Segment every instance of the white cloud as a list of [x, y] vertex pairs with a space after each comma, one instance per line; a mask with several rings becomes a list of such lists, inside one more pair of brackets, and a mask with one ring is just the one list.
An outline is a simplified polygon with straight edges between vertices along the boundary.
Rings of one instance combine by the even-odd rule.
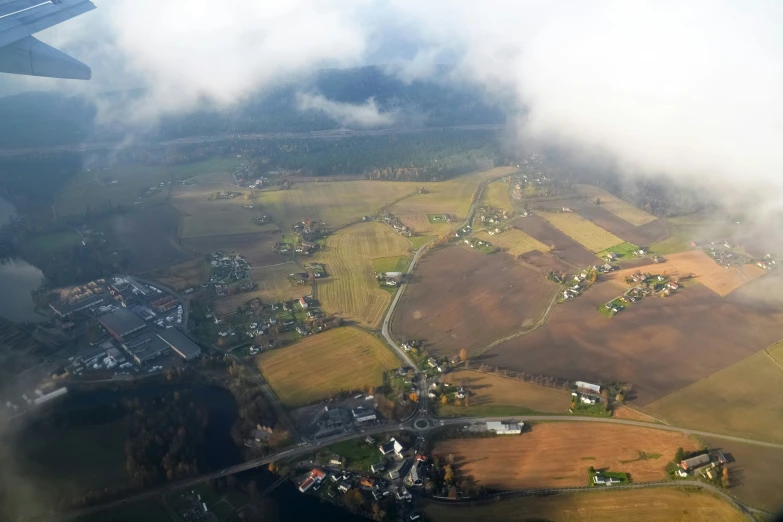
[[396, 112], [380, 112], [375, 100], [371, 98], [361, 105], [332, 101], [320, 94], [304, 93], [297, 93], [297, 103], [299, 110], [316, 110], [324, 113], [345, 127], [356, 127], [360, 128], [377, 127], [388, 127], [394, 125], [396, 118]]

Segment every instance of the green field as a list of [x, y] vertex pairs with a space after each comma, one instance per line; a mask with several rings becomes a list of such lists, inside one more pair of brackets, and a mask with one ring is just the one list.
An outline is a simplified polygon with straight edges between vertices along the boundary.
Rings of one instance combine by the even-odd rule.
[[372, 260], [373, 266], [376, 273], [395, 272], [403, 272], [407, 271], [409, 264], [408, 256], [393, 256], [389, 257], [377, 258]]
[[181, 180], [203, 175], [221, 172], [232, 173], [236, 167], [242, 163], [243, 159], [233, 158], [213, 158], [208, 160], [192, 163], [170, 166], [171, 177], [176, 180]]
[[408, 238], [412, 245], [412, 249], [415, 251], [435, 238], [432, 236], [413, 236]]
[[[680, 426], [737, 436], [783, 443], [783, 369], [767, 352], [761, 351], [732, 365], [652, 403], [643, 410], [668, 422]], [[773, 353], [778, 354], [780, 349], [779, 344], [769, 348]]]
[[700, 241], [728, 235], [733, 227], [723, 219], [700, 214], [681, 216], [666, 219], [670, 232], [669, 237], [651, 245], [650, 250], [654, 253], [660, 255], [666, 255], [685, 251], [691, 248], [690, 241]]
[[634, 252], [638, 251], [639, 247], [629, 242], [625, 242], [605, 250], [595, 255], [601, 258], [605, 258], [610, 252], [616, 254], [619, 260], [622, 261], [636, 258], [635, 257]]
[[26, 242], [26, 248], [40, 252], [46, 255], [52, 255], [80, 244], [82, 240], [80, 235], [75, 230], [66, 230], [62, 231], [38, 236]]
[[[167, 198], [169, 189], [168, 185], [161, 187], [160, 182], [169, 183], [170, 177], [166, 166], [139, 166], [123, 166], [78, 173], [69, 185], [54, 195], [54, 207], [59, 217], [81, 214], [88, 210], [99, 211], [111, 206], [126, 206], [131, 207], [140, 202], [147, 206], [163, 203]], [[143, 195], [144, 190], [154, 186], [159, 190], [152, 195]]]
[[377, 444], [370, 445], [363, 439], [356, 439], [345, 441], [329, 446], [328, 450], [330, 454], [335, 454], [343, 457], [347, 468], [356, 470], [369, 471], [371, 465], [381, 460], [381, 456], [378, 450], [378, 445], [386, 441], [388, 437], [384, 438], [380, 438], [376, 437]]

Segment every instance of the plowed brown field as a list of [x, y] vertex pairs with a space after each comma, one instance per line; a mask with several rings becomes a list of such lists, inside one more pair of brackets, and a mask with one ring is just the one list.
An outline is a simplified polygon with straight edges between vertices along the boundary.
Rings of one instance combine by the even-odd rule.
[[562, 487], [587, 485], [587, 471], [590, 466], [609, 471], [630, 473], [632, 482], [641, 482], [666, 479], [665, 467], [680, 446], [689, 451], [700, 448], [700, 442], [680, 433], [631, 426], [597, 423], [569, 423], [557, 422], [534, 425], [531, 431], [518, 436], [506, 436], [484, 439], [451, 439], [436, 443], [433, 453], [443, 456], [451, 454], [460, 474], [472, 476], [476, 483], [492, 490], [511, 490], [529, 488]]

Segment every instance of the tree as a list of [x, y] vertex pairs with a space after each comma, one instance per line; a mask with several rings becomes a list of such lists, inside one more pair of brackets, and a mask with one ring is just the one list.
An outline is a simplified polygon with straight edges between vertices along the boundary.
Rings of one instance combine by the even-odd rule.
[[350, 509], [355, 510], [360, 506], [361, 506], [363, 498], [359, 490], [357, 489], [351, 489], [345, 493], [344, 498], [346, 504]]
[[730, 487], [730, 480], [728, 466], [724, 465], [722, 471], [722, 485], [725, 489]]
[[441, 403], [445, 405], [448, 404], [448, 397], [444, 394], [441, 398]]
[[679, 447], [676, 451], [675, 455], [674, 460], [676, 463], [680, 463], [684, 458], [684, 451], [682, 447]]
[[413, 392], [411, 394], [410, 392], [409, 398], [412, 402], [416, 402], [418, 401], [418, 397], [417, 393]]
[[462, 349], [461, 349], [459, 353], [459, 357], [461, 361], [466, 361], [468, 358], [468, 354], [466, 349], [464, 348]]
[[448, 494], [448, 498], [452, 499], [456, 499], [457, 497], [457, 490], [456, 486], [451, 486], [449, 489]]
[[454, 481], [454, 472], [452, 467], [451, 464], [447, 464], [444, 468], [444, 481], [448, 484], [452, 484]]

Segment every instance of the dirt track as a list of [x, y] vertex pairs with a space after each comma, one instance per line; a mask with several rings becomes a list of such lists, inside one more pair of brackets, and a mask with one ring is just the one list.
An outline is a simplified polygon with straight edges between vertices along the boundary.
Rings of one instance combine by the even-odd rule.
[[[648, 298], [610, 319], [600, 316], [595, 308], [619, 294], [619, 287], [610, 281], [596, 285], [582, 296], [557, 306], [544, 326], [528, 335], [511, 340], [496, 347], [481, 357], [481, 361], [493, 366], [577, 380], [608, 382], [619, 380], [634, 384], [637, 404], [644, 405], [711, 374], [783, 338], [783, 313], [780, 308], [746, 297], [759, 292], [741, 292], [722, 298], [700, 285], [694, 285], [669, 298]], [[748, 283], [749, 290], [756, 290], [762, 279]]]
[[505, 253], [484, 255], [459, 245], [444, 248], [427, 254], [420, 262], [395, 312], [393, 326], [395, 337], [399, 339], [424, 339], [428, 350], [451, 356], [464, 348], [469, 352], [532, 324], [538, 319], [556, 290], [556, 286], [545, 279], [544, 275], [524, 267]]

